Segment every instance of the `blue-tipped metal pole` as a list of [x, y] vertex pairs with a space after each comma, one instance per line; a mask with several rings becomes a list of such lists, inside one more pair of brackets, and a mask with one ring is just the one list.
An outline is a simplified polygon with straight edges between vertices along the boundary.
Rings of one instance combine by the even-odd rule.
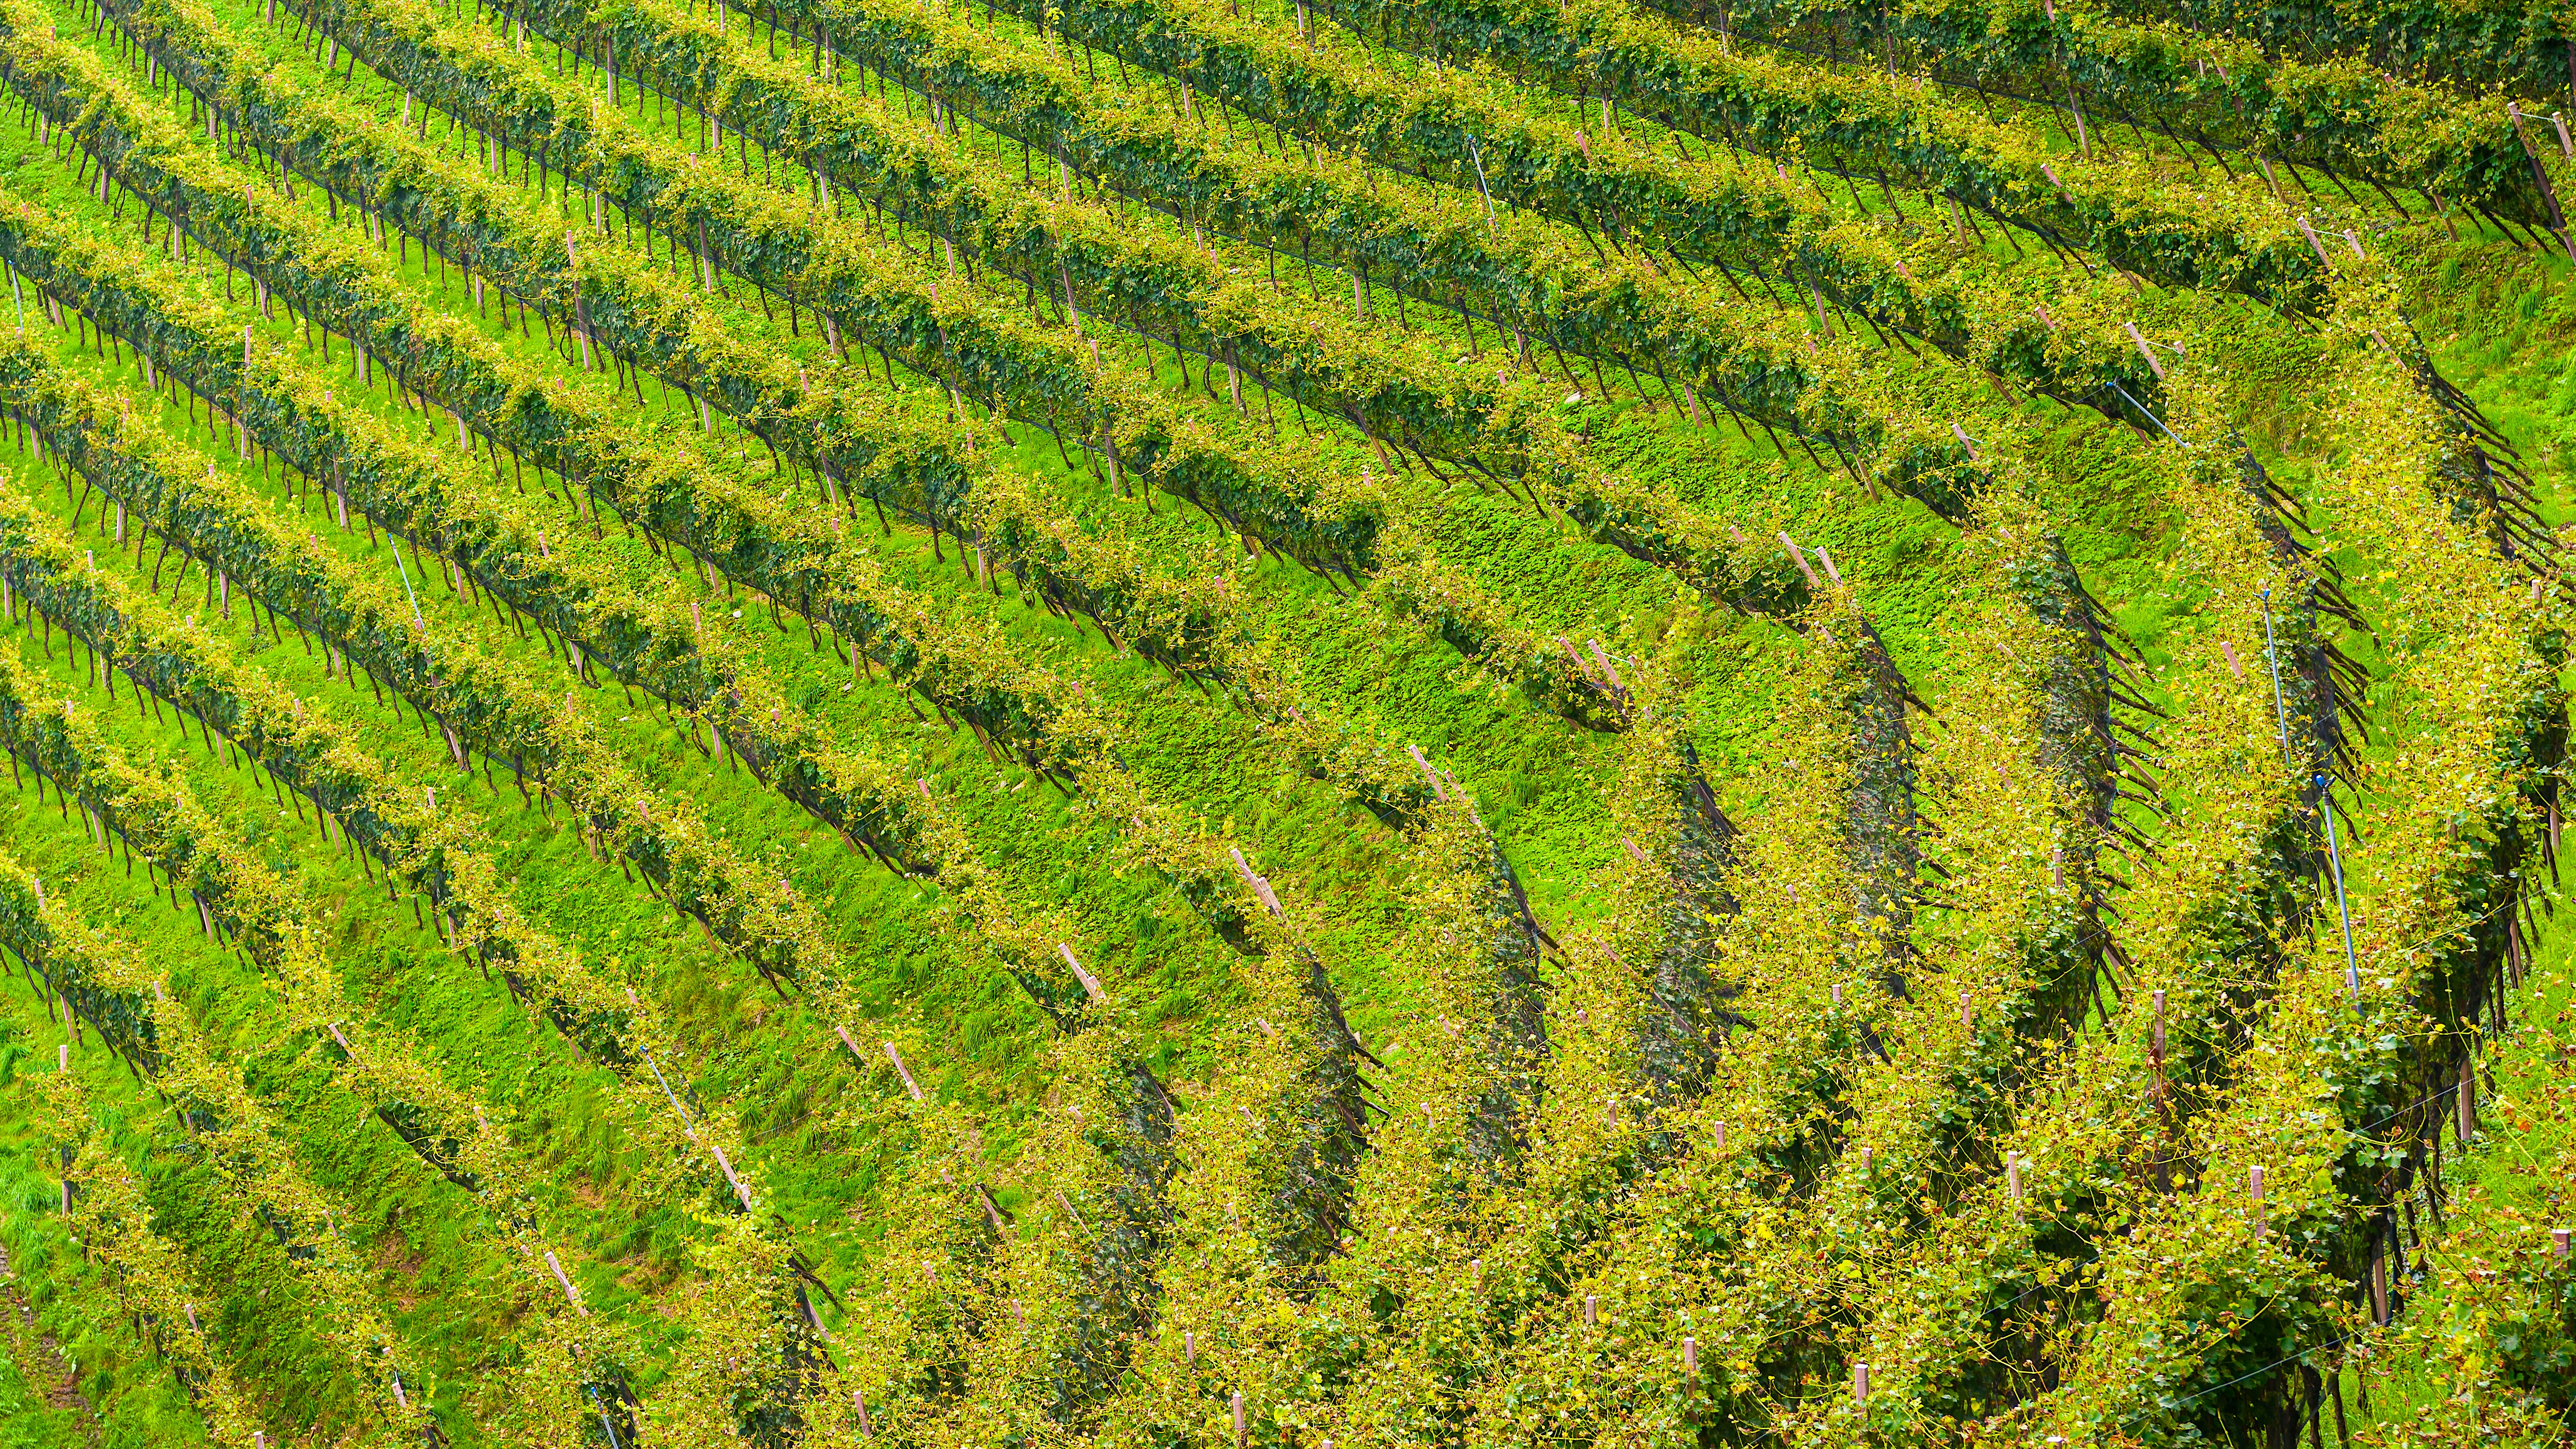
[[2282, 688], [2275, 641], [2273, 616], [2268, 604], [2269, 592], [2268, 586], [2261, 595], [2266, 636], [2266, 656], [2275, 698], [2279, 735], [2286, 761], [2294, 764], [2287, 730], [2285, 697]]
[[397, 563], [397, 567], [414, 614], [416, 625], [425, 630], [425, 622], [403, 561], [401, 551], [402, 538], [392, 535], [388, 534], [392, 539], [391, 548]]
[[585, 1391], [593, 1404], [608, 1438], [611, 1449], [623, 1449], [614, 1429], [610, 1416], [600, 1401], [596, 1390], [585, 1387]]
[[2323, 816], [2344, 948], [2347, 958], [2347, 987], [2356, 1011], [2360, 1008], [2360, 988], [2357, 966], [2333, 817], [2333, 804], [2326, 776], [2319, 774], [2313, 777], [2320, 792], [2320, 808]]

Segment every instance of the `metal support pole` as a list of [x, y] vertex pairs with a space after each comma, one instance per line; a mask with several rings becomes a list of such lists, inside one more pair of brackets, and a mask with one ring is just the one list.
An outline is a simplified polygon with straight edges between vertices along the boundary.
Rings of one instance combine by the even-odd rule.
[[2266, 655], [2275, 699], [2280, 741], [2284, 750], [2285, 762], [2296, 764], [2289, 743], [2286, 718], [2286, 705], [2278, 666], [2273, 617], [2268, 603], [2269, 591], [2268, 587], [2262, 592], [2264, 625], [2266, 634]]
[[2313, 777], [2320, 793], [2320, 809], [2323, 816], [2347, 966], [2346, 982], [2353, 1006], [2358, 1011], [2361, 1005], [2358, 971], [2333, 819], [2333, 804], [2326, 776], [2319, 774]]

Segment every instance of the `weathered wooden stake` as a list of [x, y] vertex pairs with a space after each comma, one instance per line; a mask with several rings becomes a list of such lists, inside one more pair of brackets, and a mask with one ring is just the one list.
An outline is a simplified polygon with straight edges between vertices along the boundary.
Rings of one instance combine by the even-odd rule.
[[1099, 981], [1080, 964], [1067, 944], [1059, 943], [1058, 952], [1074, 973], [1091, 1001], [1096, 1004], [1106, 1004], [1106, 995]]
[[2476, 1124], [2474, 1094], [2475, 1088], [2474, 1064], [2471, 1058], [2464, 1056], [2460, 1064], [2458, 1083], [2455, 1099], [2455, 1130], [2459, 1143], [2465, 1148], [2474, 1133]]
[[547, 1264], [561, 1286], [569, 1303], [583, 1316], [588, 1316], [588, 1310], [581, 1302], [554, 1252], [548, 1249], [544, 1254]]

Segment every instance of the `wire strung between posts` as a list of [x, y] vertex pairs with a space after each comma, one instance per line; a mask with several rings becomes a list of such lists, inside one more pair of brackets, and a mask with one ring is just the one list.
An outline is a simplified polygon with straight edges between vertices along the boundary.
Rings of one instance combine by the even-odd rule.
[[[2359, 1337], [2359, 1333], [2346, 1333], [2323, 1343], [2281, 1359], [2221, 1384], [2205, 1389], [2158, 1407], [2167, 1411], [2189, 1404], [2199, 1399], [2256, 1378], [2293, 1363], [2302, 1361], [2310, 1355], [2339, 1347]], [[2157, 1412], [2158, 1408], [2151, 1408], [2122, 1421], [2121, 1428], [2136, 1423]]]

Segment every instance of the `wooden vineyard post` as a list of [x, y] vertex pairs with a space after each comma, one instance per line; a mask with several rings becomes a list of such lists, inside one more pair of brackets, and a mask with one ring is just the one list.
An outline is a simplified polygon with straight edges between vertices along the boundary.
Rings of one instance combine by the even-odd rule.
[[2387, 1249], [2387, 1238], [2392, 1230], [2391, 1221], [2384, 1208], [2373, 1228], [2369, 1264], [2369, 1288], [2373, 1323], [2385, 1327], [2390, 1319]]
[[545, 1261], [562, 1288], [568, 1302], [581, 1316], [588, 1316], [588, 1310], [576, 1293], [556, 1254], [550, 1249], [544, 1253]]
[[2571, 262], [2576, 262], [2576, 237], [2571, 237], [2557, 197], [2537, 148], [2532, 145], [2524, 129], [2522, 115], [2516, 102], [2507, 100], [2508, 119], [2516, 141], [2523, 148], [2536, 187], [2544, 206], [2549, 229], [2556, 237]]
[[2156, 989], [2151, 994], [2151, 1034], [2149, 1056], [2151, 1071], [2151, 1091], [2156, 1100], [2161, 1101], [2164, 1090], [2164, 1076], [2166, 1053], [2166, 1036], [2165, 1013], [2167, 994], [2164, 989]]
[[2166, 381], [2165, 371], [2134, 322], [2123, 323], [2124, 330], [2159, 382]]
[[1057, 948], [1059, 954], [1072, 970], [1085, 991], [1086, 995], [1093, 1004], [1105, 1004], [1107, 1000], [1105, 991], [1098, 980], [1080, 964], [1068, 944], [1060, 943]]
[[2457, 1141], [2463, 1149], [2467, 1148], [2476, 1128], [2474, 1056], [2464, 1054], [2460, 1063], [2455, 1100], [2455, 1130]]

